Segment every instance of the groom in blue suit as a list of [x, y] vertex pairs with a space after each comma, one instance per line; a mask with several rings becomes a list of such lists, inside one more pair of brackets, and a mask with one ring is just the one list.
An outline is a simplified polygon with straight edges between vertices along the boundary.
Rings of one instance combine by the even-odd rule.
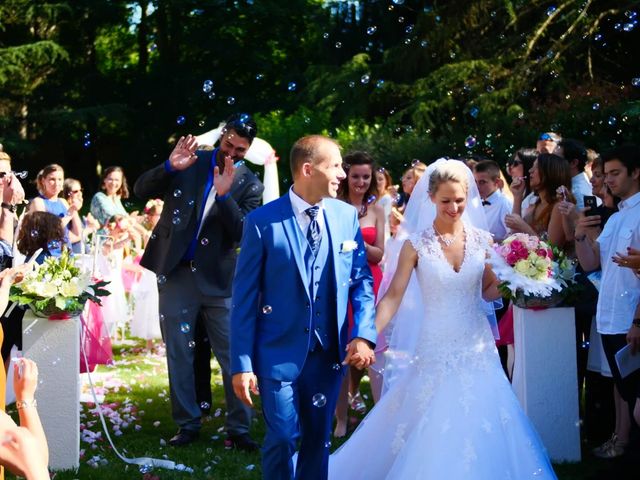
[[[345, 178], [339, 147], [332, 139], [316, 135], [302, 138], [293, 145], [290, 158], [294, 183], [288, 194], [246, 215], [240, 253], [234, 278], [231, 320], [231, 364], [234, 392], [246, 405], [252, 405], [251, 393], [260, 395], [267, 431], [263, 448], [263, 477], [270, 480], [294, 478], [292, 456], [299, 447], [295, 479], [327, 479], [331, 424], [345, 364], [365, 368], [375, 361], [373, 349], [376, 336], [373, 286], [355, 208], [335, 199], [340, 181]], [[348, 301], [353, 306], [354, 329], [349, 333], [346, 318]]]

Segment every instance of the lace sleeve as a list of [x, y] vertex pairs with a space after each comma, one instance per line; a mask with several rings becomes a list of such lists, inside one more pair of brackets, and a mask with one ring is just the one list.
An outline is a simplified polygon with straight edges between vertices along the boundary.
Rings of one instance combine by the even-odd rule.
[[411, 234], [408, 238], [408, 240], [412, 246], [418, 254], [420, 256], [423, 249], [424, 243], [425, 241], [423, 236], [421, 232], [417, 233], [415, 233]]
[[471, 236], [473, 240], [474, 247], [480, 250], [484, 251], [488, 254], [492, 247], [493, 241], [492, 237], [490, 233], [484, 230], [473, 227], [469, 227]]

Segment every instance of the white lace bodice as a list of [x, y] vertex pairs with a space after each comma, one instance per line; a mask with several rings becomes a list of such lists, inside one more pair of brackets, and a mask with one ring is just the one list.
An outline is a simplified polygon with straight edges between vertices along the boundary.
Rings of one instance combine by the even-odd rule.
[[[421, 323], [413, 360], [416, 373], [423, 380], [419, 403], [428, 404], [429, 398], [442, 378], [455, 375], [463, 379], [473, 374], [473, 370], [495, 366], [496, 359], [494, 339], [483, 309], [481, 291], [487, 251], [490, 246], [490, 234], [465, 224], [465, 251], [460, 270], [456, 272], [445, 256], [433, 228], [412, 235], [409, 240], [419, 255], [416, 274], [422, 295], [424, 311]], [[459, 398], [461, 405], [465, 410], [468, 405], [464, 398]]]
[[465, 238], [465, 247], [463, 260], [458, 273], [447, 260], [433, 227], [413, 235], [409, 239], [419, 257], [416, 274], [422, 295], [425, 321], [422, 330], [423, 340], [431, 342], [436, 338], [442, 338], [448, 344], [457, 337], [484, 336], [490, 332], [482, 307], [481, 288], [487, 252], [490, 247], [490, 234], [465, 224], [464, 230]]

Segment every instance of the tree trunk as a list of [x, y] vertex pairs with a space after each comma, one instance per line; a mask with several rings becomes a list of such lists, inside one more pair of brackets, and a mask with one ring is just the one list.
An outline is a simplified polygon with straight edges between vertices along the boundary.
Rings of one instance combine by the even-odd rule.
[[141, 15], [140, 22], [138, 26], [137, 38], [138, 42], [138, 50], [139, 56], [138, 67], [141, 74], [145, 73], [147, 69], [149, 57], [147, 42], [148, 32], [148, 18], [147, 16], [148, 0], [140, 0], [139, 3], [141, 10]]

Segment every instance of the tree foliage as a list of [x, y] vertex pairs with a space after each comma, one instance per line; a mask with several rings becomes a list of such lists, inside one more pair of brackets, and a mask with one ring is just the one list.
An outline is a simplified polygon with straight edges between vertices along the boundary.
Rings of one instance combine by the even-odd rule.
[[[639, 137], [639, 88], [638, 51], [640, 47], [636, 0], [452, 0], [444, 1], [200, 0], [100, 0], [48, 1], [6, 0], [0, 6], [0, 140], [15, 159], [33, 171], [52, 160], [64, 164], [90, 188], [94, 186], [96, 166], [122, 163], [131, 177], [165, 158], [179, 134], [204, 132], [236, 110], [255, 114], [259, 121], [259, 135], [272, 143], [281, 158], [281, 176], [288, 179], [287, 154], [292, 142], [302, 134], [323, 132], [337, 137], [345, 148], [368, 148], [380, 162], [398, 173], [413, 157], [428, 160], [441, 155], [489, 155], [502, 162], [516, 147], [531, 145], [539, 131], [556, 130], [566, 136], [579, 137], [598, 150]], [[214, 82], [211, 92], [202, 91], [205, 79]], [[474, 138], [475, 146], [466, 148], [465, 139]]]

